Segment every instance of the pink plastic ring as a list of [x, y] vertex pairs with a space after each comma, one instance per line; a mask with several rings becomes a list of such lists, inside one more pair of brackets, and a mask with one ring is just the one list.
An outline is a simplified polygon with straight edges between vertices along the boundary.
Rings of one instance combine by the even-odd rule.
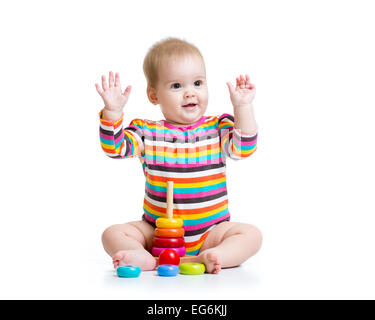
[[180, 257], [184, 256], [186, 252], [186, 248], [185, 247], [169, 248], [153, 247], [152, 250], [152, 255], [155, 257], [159, 257], [160, 253], [164, 250], [167, 249], [176, 250], [178, 254]]

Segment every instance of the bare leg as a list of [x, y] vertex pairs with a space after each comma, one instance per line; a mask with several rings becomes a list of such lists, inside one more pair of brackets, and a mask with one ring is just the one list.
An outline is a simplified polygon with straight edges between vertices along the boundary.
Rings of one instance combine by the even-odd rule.
[[194, 260], [205, 264], [207, 273], [218, 273], [223, 268], [238, 266], [252, 256], [260, 249], [262, 241], [262, 233], [254, 226], [247, 224], [231, 222], [223, 222], [212, 229], [202, 245], [200, 253]]
[[123, 224], [119, 224], [108, 227], [103, 233], [102, 240], [105, 251], [112, 257], [114, 268], [116, 268], [120, 265], [136, 265], [140, 266], [142, 270], [153, 270], [156, 265], [156, 261], [149, 251], [152, 246], [152, 240], [154, 233], [154, 228], [145, 221], [137, 221]]

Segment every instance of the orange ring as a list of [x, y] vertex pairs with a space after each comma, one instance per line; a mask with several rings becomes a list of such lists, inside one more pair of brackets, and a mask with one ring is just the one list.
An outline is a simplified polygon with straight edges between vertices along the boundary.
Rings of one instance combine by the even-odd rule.
[[155, 236], [160, 237], [183, 237], [184, 235], [184, 229], [182, 228], [166, 229], [160, 228], [156, 228], [155, 231]]

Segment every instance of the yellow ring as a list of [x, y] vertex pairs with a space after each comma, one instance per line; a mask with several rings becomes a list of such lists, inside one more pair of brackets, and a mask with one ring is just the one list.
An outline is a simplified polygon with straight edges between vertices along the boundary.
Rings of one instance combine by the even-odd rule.
[[174, 219], [162, 218], [158, 218], [156, 221], [156, 226], [159, 228], [181, 228], [183, 225], [183, 220], [181, 219]]

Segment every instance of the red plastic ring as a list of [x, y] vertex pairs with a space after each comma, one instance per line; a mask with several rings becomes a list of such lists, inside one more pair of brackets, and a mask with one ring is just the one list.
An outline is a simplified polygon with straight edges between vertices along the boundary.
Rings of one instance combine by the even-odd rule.
[[185, 242], [183, 237], [175, 238], [168, 238], [158, 237], [154, 237], [153, 241], [153, 245], [156, 247], [160, 247], [171, 248], [181, 247], [185, 245]]

